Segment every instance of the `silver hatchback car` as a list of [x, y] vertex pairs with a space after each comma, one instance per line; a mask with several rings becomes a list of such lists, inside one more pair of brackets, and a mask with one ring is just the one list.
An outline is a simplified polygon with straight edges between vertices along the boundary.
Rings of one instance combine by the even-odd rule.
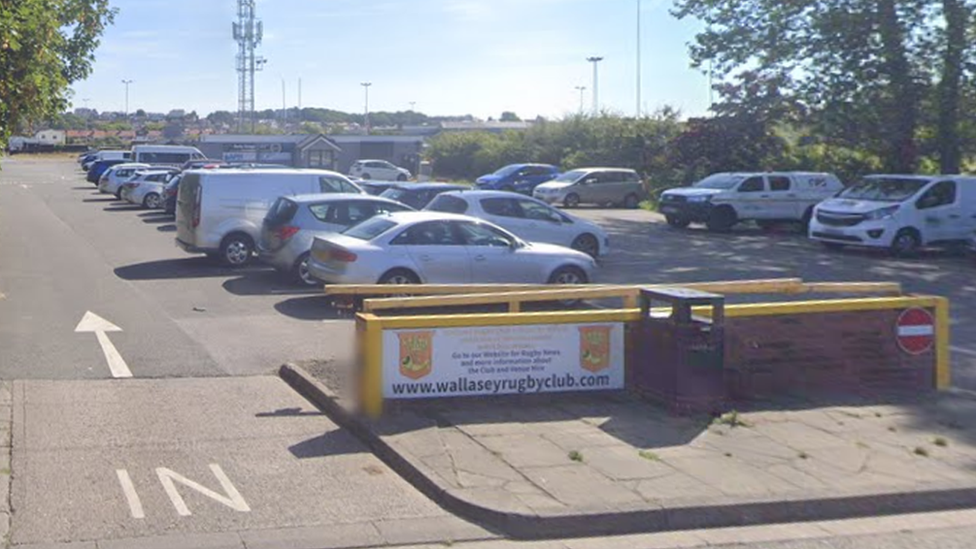
[[281, 197], [274, 202], [264, 220], [260, 238], [257, 246], [258, 256], [261, 261], [283, 272], [289, 273], [296, 282], [309, 286], [315, 286], [323, 283], [310, 275], [308, 269], [309, 254], [314, 238], [341, 232], [352, 226], [379, 214], [413, 210], [411, 208], [393, 200], [360, 194], [315, 194]]

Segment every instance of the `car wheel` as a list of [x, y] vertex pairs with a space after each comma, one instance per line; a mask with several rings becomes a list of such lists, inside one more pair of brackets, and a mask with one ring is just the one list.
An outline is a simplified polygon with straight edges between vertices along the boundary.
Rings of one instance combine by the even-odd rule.
[[397, 177], [397, 181], [403, 182], [408, 180], [407, 176], [403, 174], [399, 174]]
[[597, 238], [590, 234], [584, 234], [579, 236], [572, 242], [571, 247], [573, 249], [584, 253], [594, 258], [598, 257], [599, 253], [599, 243]]
[[292, 276], [295, 282], [307, 287], [313, 287], [322, 286], [323, 282], [316, 278], [309, 272], [308, 265], [310, 258], [310, 254], [305, 252], [296, 262], [292, 271]]
[[908, 228], [899, 230], [892, 242], [890, 250], [892, 254], [897, 257], [909, 257], [914, 255], [921, 246], [921, 240], [916, 230]]
[[369, 180], [371, 179], [371, 175], [368, 173], [364, 173], [363, 175], [362, 173], [361, 179], [365, 180]]
[[144, 197], [142, 205], [146, 208], [155, 209], [159, 207], [160, 196], [156, 193], [149, 193]]
[[737, 217], [735, 211], [727, 207], [720, 207], [711, 212], [706, 223], [707, 228], [713, 232], [727, 232], [737, 223]]
[[640, 205], [640, 201], [637, 195], [633, 194], [630, 194], [625, 197], [623, 204], [625, 208], [630, 209], [635, 209]]
[[579, 196], [575, 193], [571, 193], [565, 197], [563, 203], [564, 207], [569, 208], [575, 208], [579, 206], [580, 200]]
[[671, 227], [681, 229], [687, 228], [690, 224], [690, 221], [686, 219], [679, 217], [669, 215], [665, 217], [667, 224]]
[[394, 269], [384, 274], [377, 283], [382, 284], [400, 285], [405, 284], [419, 284], [420, 282], [419, 277], [411, 271], [404, 269]]
[[221, 245], [220, 252], [221, 261], [226, 265], [232, 267], [241, 267], [245, 265], [250, 261], [253, 254], [254, 246], [252, 239], [246, 235], [238, 233], [230, 235], [224, 239]]
[[117, 190], [114, 194], [114, 195], [117, 200], [121, 200], [121, 190]]
[[548, 284], [573, 285], [587, 284], [588, 280], [586, 274], [579, 268], [571, 266], [564, 266], [555, 270], [549, 278]]

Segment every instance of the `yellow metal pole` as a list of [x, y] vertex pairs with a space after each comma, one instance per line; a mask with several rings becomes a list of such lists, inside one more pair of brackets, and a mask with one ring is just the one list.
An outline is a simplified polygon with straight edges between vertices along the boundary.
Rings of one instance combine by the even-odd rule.
[[366, 414], [376, 419], [382, 414], [383, 406], [382, 372], [383, 344], [381, 319], [371, 315], [359, 315], [366, 323], [365, 335], [363, 383], [363, 407]]
[[951, 382], [950, 339], [950, 325], [949, 302], [947, 298], [943, 297], [935, 297], [936, 321], [936, 372], [935, 381], [937, 390], [946, 390], [950, 388]]

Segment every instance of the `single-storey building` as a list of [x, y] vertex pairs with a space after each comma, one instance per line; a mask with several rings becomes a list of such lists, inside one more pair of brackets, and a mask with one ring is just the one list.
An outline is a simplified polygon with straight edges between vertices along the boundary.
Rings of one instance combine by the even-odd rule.
[[233, 162], [252, 162], [272, 164], [282, 164], [299, 168], [307, 168], [338, 169], [338, 158], [341, 148], [328, 136], [319, 135], [201, 135], [197, 147], [209, 158]]
[[301, 168], [322, 168], [347, 173], [354, 162], [363, 159], [385, 160], [408, 169], [416, 175], [425, 139], [421, 136], [349, 135], [294, 135], [201, 135], [197, 147], [209, 158], [235, 162], [252, 162], [281, 164]]

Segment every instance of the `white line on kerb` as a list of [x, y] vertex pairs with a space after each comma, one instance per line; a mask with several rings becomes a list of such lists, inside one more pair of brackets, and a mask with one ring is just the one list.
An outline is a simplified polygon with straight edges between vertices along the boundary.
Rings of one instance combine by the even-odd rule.
[[957, 353], [965, 355], [970, 356], [976, 357], [976, 351], [955, 346], [950, 346], [950, 350]]

